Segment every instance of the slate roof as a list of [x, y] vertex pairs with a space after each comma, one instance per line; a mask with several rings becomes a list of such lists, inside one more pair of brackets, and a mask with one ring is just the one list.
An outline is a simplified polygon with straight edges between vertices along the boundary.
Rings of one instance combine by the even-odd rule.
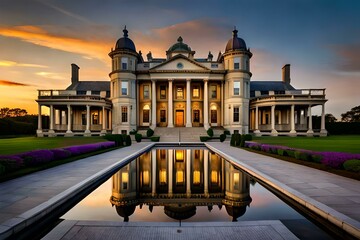
[[110, 81], [80, 81], [78, 82], [70, 85], [66, 90], [86, 91], [110, 91]]
[[250, 91], [280, 91], [293, 90], [297, 90], [289, 83], [288, 83], [281, 81], [251, 81], [250, 84]]

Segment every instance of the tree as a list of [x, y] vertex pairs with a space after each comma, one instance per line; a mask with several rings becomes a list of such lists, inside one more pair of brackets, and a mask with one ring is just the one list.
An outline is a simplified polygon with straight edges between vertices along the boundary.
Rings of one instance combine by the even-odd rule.
[[354, 107], [349, 111], [348, 111], [345, 113], [341, 114], [341, 121], [346, 122], [360, 122], [360, 105], [355, 107]]
[[1, 108], [0, 111], [0, 118], [12, 117], [16, 117], [23, 116], [27, 115], [27, 111], [25, 109], [15, 108], [9, 109], [11, 108], [4, 107], [6, 108]]
[[325, 122], [337, 122], [337, 119], [331, 114], [325, 114]]

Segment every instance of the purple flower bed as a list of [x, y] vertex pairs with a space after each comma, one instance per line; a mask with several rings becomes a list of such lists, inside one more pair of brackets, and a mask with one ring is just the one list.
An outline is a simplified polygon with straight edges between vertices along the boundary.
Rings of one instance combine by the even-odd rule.
[[283, 151], [292, 151], [297, 152], [296, 156], [300, 156], [296, 159], [306, 160], [307, 161], [319, 162], [327, 166], [334, 168], [342, 168], [345, 161], [352, 159], [360, 159], [360, 154], [356, 154], [340, 152], [320, 152], [308, 150], [291, 148], [286, 146], [276, 145], [263, 144], [255, 142], [246, 142], [244, 146], [256, 150], [260, 150], [265, 152], [278, 154]]
[[75, 156], [96, 151], [99, 150], [108, 148], [115, 147], [115, 142], [102, 142], [90, 144], [74, 146], [63, 148], [47, 150], [46, 149], [40, 150], [35, 150], [28, 152], [22, 153], [15, 155], [0, 155], [0, 164], [5, 167], [5, 172], [13, 171], [26, 166], [34, 166], [55, 160], [65, 159], [71, 156]]

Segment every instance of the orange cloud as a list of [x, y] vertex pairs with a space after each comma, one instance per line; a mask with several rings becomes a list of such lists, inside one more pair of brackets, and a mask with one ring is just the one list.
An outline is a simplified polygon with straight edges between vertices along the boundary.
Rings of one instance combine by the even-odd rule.
[[4, 80], [0, 80], [0, 85], [7, 86], [30, 86], [30, 85], [22, 83], [12, 81]]
[[24, 63], [19, 63], [12, 61], [4, 60], [0, 60], [0, 67], [15, 67], [13, 66], [25, 67], [42, 68], [48, 68], [48, 66], [36, 64]]
[[0, 35], [7, 37], [11, 37], [20, 39], [23, 41], [50, 48], [83, 55], [89, 57], [99, 59], [105, 62], [108, 62], [108, 58], [107, 53], [109, 52], [110, 44], [106, 42], [102, 42], [99, 40], [95, 41], [91, 41], [82, 39], [63, 36], [52, 34], [44, 30], [43, 28], [35, 26], [20, 26], [16, 27], [0, 27]]

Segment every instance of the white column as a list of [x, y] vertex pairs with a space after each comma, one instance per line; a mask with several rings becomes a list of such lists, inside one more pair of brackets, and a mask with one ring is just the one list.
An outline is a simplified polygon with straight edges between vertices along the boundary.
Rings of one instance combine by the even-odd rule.
[[90, 106], [88, 105], [86, 105], [86, 128], [84, 136], [91, 136], [90, 125]]
[[102, 110], [102, 126], [101, 135], [105, 135], [107, 131], [106, 130], [107, 116], [105, 107], [103, 105]]
[[291, 105], [290, 121], [291, 128], [290, 132], [290, 136], [293, 135], [297, 136], [296, 135], [295, 124], [295, 105]]
[[224, 83], [225, 82], [221, 81], [220, 100], [221, 98], [221, 126], [224, 126], [224, 93], [223, 95], [224, 89]]
[[172, 85], [173, 81], [172, 79], [169, 79], [168, 98], [168, 127], [170, 128], [174, 127], [173, 120], [173, 112], [174, 114], [173, 107], [173, 89]]
[[191, 79], [186, 79], [186, 127], [192, 127], [191, 118], [191, 96], [190, 91], [191, 93], [190, 86]]
[[156, 149], [152, 149], [151, 152], [151, 156], [152, 170], [151, 174], [152, 178], [151, 187], [152, 185], [152, 196], [154, 197], [156, 193]]
[[154, 80], [152, 80], [152, 85], [151, 96], [152, 100], [151, 109], [151, 128], [154, 130], [156, 127], [156, 121], [157, 123], [156, 114], [156, 81]]
[[66, 106], [68, 107], [67, 117], [68, 119], [67, 130], [65, 136], [73, 136], [73, 134], [71, 130], [71, 107], [70, 105]]
[[204, 193], [207, 198], [209, 193], [208, 191], [209, 175], [209, 163], [208, 154], [208, 150], [204, 150]]
[[203, 108], [204, 118], [204, 127], [206, 130], [210, 127], [209, 125], [208, 114], [209, 116], [208, 111], [209, 111], [208, 104], [208, 79], [204, 79], [204, 104]]
[[191, 154], [190, 149], [187, 149], [186, 152], [186, 191], [187, 197], [190, 197], [191, 195], [191, 160], [190, 162]]
[[169, 171], [167, 172], [169, 172], [168, 177], [168, 194], [171, 196], [173, 193], [173, 188], [172, 190], [173, 184], [173, 157], [174, 151], [173, 149], [169, 149], [168, 152], [168, 167]]
[[254, 133], [258, 136], [260, 136], [259, 123], [259, 110], [257, 105], [255, 108], [255, 129]]
[[271, 108], [271, 135], [273, 136], [277, 136], [277, 132], [275, 128], [275, 105], [272, 105]]
[[42, 105], [38, 104], [38, 130], [42, 130], [42, 115], [41, 117], [42, 113], [41, 110], [41, 106]]
[[314, 134], [312, 127], [312, 116], [311, 109], [311, 105], [309, 105], [308, 110], [308, 115], [309, 119], [308, 128], [307, 135], [309, 136], [313, 136], [313, 132]]
[[54, 128], [54, 110], [53, 105], [50, 105], [50, 119], [49, 117], [50, 123], [50, 130], [49, 128], [50, 132], [52, 130], [53, 132]]
[[320, 136], [327, 136], [327, 131], [325, 127], [325, 104], [326, 103], [322, 104], [322, 110], [321, 121], [321, 125]]

